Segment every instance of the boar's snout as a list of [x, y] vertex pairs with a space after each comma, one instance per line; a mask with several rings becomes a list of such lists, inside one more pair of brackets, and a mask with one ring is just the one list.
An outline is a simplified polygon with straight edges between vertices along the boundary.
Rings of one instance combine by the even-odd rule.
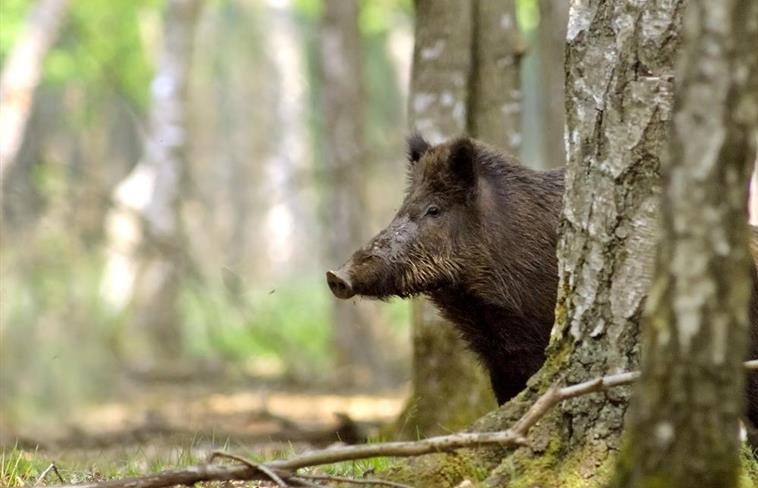
[[348, 299], [352, 297], [356, 294], [352, 286], [351, 281], [344, 267], [342, 269], [335, 271], [327, 271], [326, 276], [327, 282], [330, 289], [335, 296], [336, 297], [342, 299]]

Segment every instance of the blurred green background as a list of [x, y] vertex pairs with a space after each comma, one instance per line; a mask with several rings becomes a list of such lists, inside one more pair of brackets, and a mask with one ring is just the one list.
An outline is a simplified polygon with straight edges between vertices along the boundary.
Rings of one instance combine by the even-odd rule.
[[[212, 0], [204, 1], [196, 23], [187, 101], [188, 144], [185, 175], [181, 188], [183, 240], [180, 246], [183, 270], [175, 301], [179, 319], [169, 355], [139, 323], [133, 308], [121, 304], [105, 283], [112, 244], [107, 224], [115, 205], [114, 193], [143, 156], [149, 130], [151, 87], [160, 53], [164, 2], [157, 0], [72, 0], [56, 41], [46, 56], [22, 146], [2, 188], [2, 232], [0, 250], [0, 429], [38, 428], [65, 417], [80, 405], [114, 398], [125, 383], [137, 377], [181, 378], [206, 374], [229, 381], [271, 381], [311, 387], [341, 385], [333, 347], [332, 300], [323, 281], [323, 271], [340, 263], [329, 262], [323, 236], [328, 232], [322, 196], [330, 190], [323, 145], [322, 82], [318, 67], [319, 21], [322, 6], [319, 0]], [[359, 22], [363, 67], [365, 142], [366, 227], [371, 234], [387, 223], [402, 197], [404, 179], [405, 108], [413, 40], [413, 9], [411, 0], [363, 0]], [[395, 300], [389, 304], [369, 305], [377, 349], [387, 368], [365, 385], [399, 386], [409, 378], [409, 306]], [[0, 1], [0, 64], [2, 68], [24, 29], [32, 0]], [[536, 90], [524, 90], [524, 160], [540, 160]], [[538, 19], [536, 0], [518, 1], [519, 22], [528, 41], [534, 37]], [[538, 82], [537, 59], [530, 48], [522, 65], [525, 88]]]

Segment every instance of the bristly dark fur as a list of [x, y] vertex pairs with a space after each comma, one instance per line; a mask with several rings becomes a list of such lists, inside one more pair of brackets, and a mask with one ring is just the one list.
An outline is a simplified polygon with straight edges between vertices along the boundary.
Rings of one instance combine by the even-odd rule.
[[[521, 166], [517, 160], [472, 139], [460, 138], [433, 147], [416, 134], [409, 139], [409, 187], [404, 201], [393, 222], [353, 256], [348, 265], [353, 288], [356, 294], [384, 299], [390, 296], [407, 297], [422, 293], [428, 295], [459, 331], [487, 368], [499, 403], [504, 403], [524, 388], [528, 379], [542, 364], [553, 323], [558, 279], [556, 252], [558, 224], [564, 189], [564, 170], [537, 172]], [[751, 420], [758, 426], [758, 375], [752, 375], [749, 388]], [[758, 296], [754, 291], [753, 357], [758, 357], [757, 338]]]
[[[563, 191], [563, 171], [536, 172], [523, 167], [515, 160], [469, 138], [461, 138], [432, 147], [419, 136], [409, 138], [409, 188], [402, 206], [392, 223], [351, 258], [350, 274], [356, 294], [374, 297], [427, 295], [458, 328], [488, 369], [499, 401], [504, 402], [524, 387], [527, 379], [542, 363], [552, 321], [557, 287], [556, 232]], [[440, 208], [441, 216], [426, 216], [431, 206]]]
[[430, 147], [430, 144], [418, 133], [414, 133], [409, 137], [407, 141], [408, 145], [408, 160], [411, 162], [417, 162]]

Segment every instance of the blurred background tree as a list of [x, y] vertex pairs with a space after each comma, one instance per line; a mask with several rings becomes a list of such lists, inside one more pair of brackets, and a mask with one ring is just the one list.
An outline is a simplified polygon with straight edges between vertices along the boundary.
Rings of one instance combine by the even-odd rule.
[[[114, 398], [136, 379], [221, 377], [255, 384], [270, 381], [301, 387], [399, 387], [411, 379], [410, 308], [406, 302], [335, 305], [323, 281], [323, 271], [345, 259], [355, 244], [388, 222], [403, 194], [414, 15], [412, 0], [323, 1], [319, 0], [79, 0], [59, 3], [58, 29], [48, 28], [47, 50], [39, 50], [39, 74], [17, 153], [3, 162], [0, 262], [0, 430], [50, 428], [80, 405]], [[499, 131], [512, 136], [491, 142], [522, 153], [526, 164], [542, 168], [560, 163], [543, 148], [564, 146], [553, 116], [541, 115], [546, 97], [562, 108], [555, 82], [538, 83], [563, 49], [538, 35], [541, 4], [535, 0], [494, 5], [515, 10], [524, 54], [516, 83], [522, 82], [520, 110]], [[47, 1], [5, 0], [0, 3], [0, 70], [11, 69], [13, 52], [34, 28], [34, 10]], [[511, 47], [491, 39], [505, 50], [494, 57], [494, 70], [504, 70]], [[155, 217], [171, 221], [165, 236], [155, 227]], [[551, 10], [546, 19], [558, 27], [566, 22]], [[497, 18], [481, 10], [480, 29]], [[471, 101], [491, 108], [489, 94]], [[474, 122], [482, 138], [491, 124]], [[161, 293], [153, 293], [159, 283], [172, 284]], [[162, 211], [149, 210], [160, 199]]]

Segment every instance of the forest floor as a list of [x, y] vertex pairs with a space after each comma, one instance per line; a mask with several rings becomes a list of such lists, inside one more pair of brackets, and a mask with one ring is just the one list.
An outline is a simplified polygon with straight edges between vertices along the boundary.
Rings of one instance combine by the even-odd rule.
[[[267, 460], [290, 457], [295, 453], [340, 442], [353, 443], [378, 438], [382, 427], [392, 421], [401, 410], [406, 391], [399, 389], [377, 393], [343, 392], [275, 385], [221, 385], [210, 382], [176, 382], [155, 381], [134, 385], [117, 400], [82, 408], [66, 419], [22, 428], [0, 424], [0, 486], [30, 486], [50, 464], [54, 463], [66, 482], [92, 481], [124, 477], [206, 461], [213, 451], [222, 450], [256, 460]], [[328, 473], [360, 477], [367, 471], [381, 467], [372, 465], [380, 461], [365, 461], [331, 467]], [[56, 484], [61, 481], [51, 471], [46, 478], [46, 484]], [[268, 486], [250, 482], [243, 486]]]

